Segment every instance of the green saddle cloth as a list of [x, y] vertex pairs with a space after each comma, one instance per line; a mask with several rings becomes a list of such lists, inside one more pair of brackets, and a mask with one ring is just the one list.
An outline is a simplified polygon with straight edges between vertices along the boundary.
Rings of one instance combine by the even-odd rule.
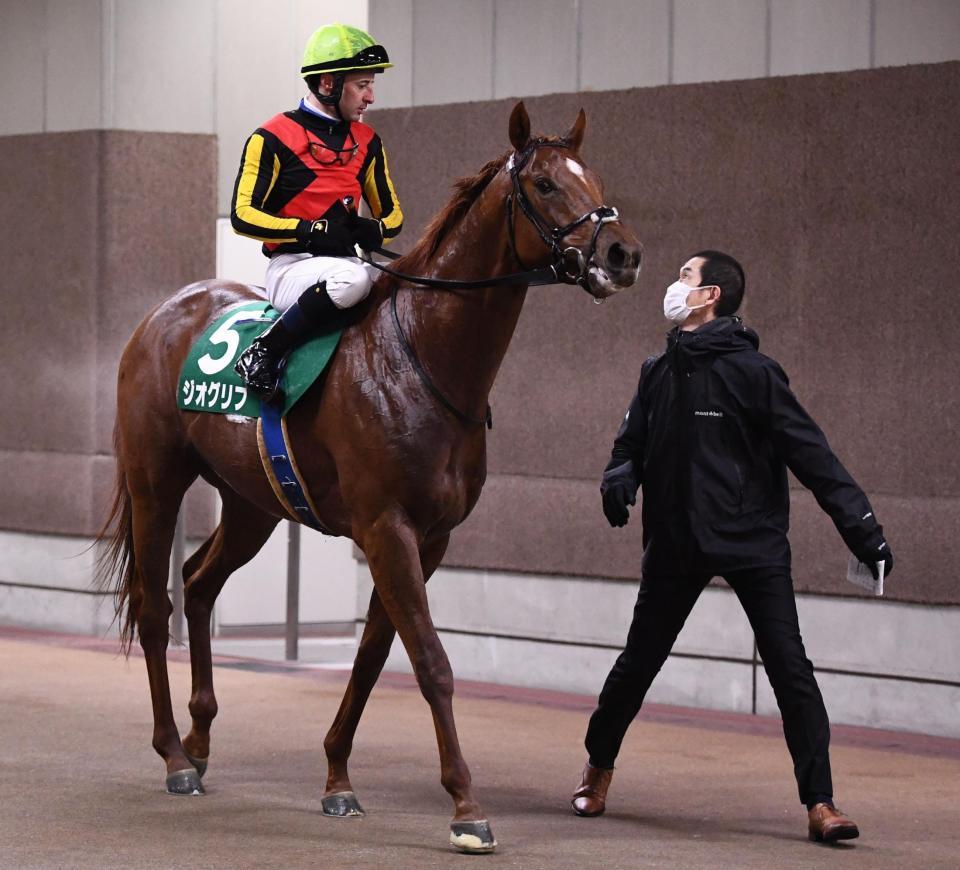
[[[234, 369], [237, 358], [280, 314], [265, 301], [244, 303], [232, 308], [212, 325], [193, 345], [183, 365], [178, 382], [178, 407], [184, 410], [235, 415], [255, 418], [260, 416], [260, 403], [256, 395], [247, 389]], [[334, 353], [341, 334], [341, 329], [310, 339], [290, 353], [286, 361], [282, 380], [285, 398], [281, 414], [285, 415], [322, 373]]]

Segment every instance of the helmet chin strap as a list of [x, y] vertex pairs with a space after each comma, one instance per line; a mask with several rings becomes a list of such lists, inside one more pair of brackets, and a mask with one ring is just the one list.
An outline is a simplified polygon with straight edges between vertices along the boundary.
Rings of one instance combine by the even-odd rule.
[[333, 76], [334, 83], [330, 94], [326, 95], [322, 94], [319, 87], [319, 76], [317, 82], [317, 87], [310, 89], [319, 102], [325, 106], [331, 106], [341, 120], [345, 120], [340, 109], [340, 103], [342, 96], [346, 77], [344, 73], [334, 73]]

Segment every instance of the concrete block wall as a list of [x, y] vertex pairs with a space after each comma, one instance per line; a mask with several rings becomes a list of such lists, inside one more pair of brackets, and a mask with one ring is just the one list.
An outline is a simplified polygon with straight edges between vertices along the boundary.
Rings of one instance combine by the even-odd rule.
[[262, 121], [296, 104], [304, 90], [297, 71], [303, 46], [314, 27], [333, 19], [368, 28], [388, 49], [395, 66], [377, 81], [377, 105], [386, 108], [574, 91], [608, 90], [687, 82], [872, 68], [890, 65], [938, 62], [960, 58], [960, 6], [951, 0], [643, 0], [482, 0], [456, 4], [443, 0], [330, 0], [321, 5], [305, 0], [172, 0], [160, 4], [143, 0], [12, 0], [4, 4], [0, 47], [0, 135], [104, 128], [216, 134], [218, 143], [217, 200], [219, 215], [227, 214], [243, 141]]
[[[0, 429], [0, 621], [98, 632], [108, 625], [113, 611], [91, 588], [93, 565], [89, 541], [103, 524], [115, 477], [112, 442], [118, 360], [126, 341], [143, 315], [177, 288], [213, 271], [215, 142], [210, 135], [108, 130], [0, 136], [0, 229], [14, 254], [0, 284], [5, 308], [14, 323], [0, 352], [0, 365], [12, 375], [0, 380], [0, 401], [5, 409]], [[187, 503], [188, 529], [204, 537], [214, 523], [209, 487], [197, 485]]]
[[[117, 360], [133, 328], [151, 307], [186, 283], [217, 275], [262, 282], [264, 260], [254, 243], [231, 245], [216, 263], [216, 215], [227, 210], [243, 142], [253, 129], [276, 112], [295, 106], [304, 89], [297, 70], [308, 34], [328, 17], [366, 26], [366, 0], [317, 3], [294, 0], [265, 4], [251, 0], [175, 0], [159, 4], [144, 0], [11, 0], [0, 5], [0, 190], [0, 227], [14, 254], [0, 286], [5, 307], [17, 324], [0, 356], [3, 366], [18, 376], [4, 378], [0, 393], [5, 409], [0, 439], [0, 621], [99, 632], [109, 623], [109, 606], [91, 596], [92, 561], [85, 556], [58, 562], [61, 552], [82, 553], [101, 522], [114, 478], [111, 444]], [[232, 583], [219, 615], [225, 625], [274, 616], [283, 609], [284, 559], [265, 557]], [[303, 612], [306, 620], [353, 618], [352, 556], [348, 544], [320, 549], [320, 562], [347, 582], [305, 593]], [[198, 483], [188, 498], [188, 531], [195, 538], [203, 538], [215, 523], [216, 502], [210, 487]], [[305, 584], [319, 553], [305, 543]], [[249, 275], [249, 258], [259, 262], [259, 274]], [[349, 570], [330, 568], [346, 559]], [[273, 541], [269, 553], [284, 551]]]
[[[3, 3], [0, 54], [0, 147], [5, 153], [1, 226], [19, 254], [2, 286], [4, 302], [28, 327], [12, 340], [4, 366], [16, 366], [37, 339], [37, 312], [61, 342], [67, 360], [44, 358], [34, 382], [8, 379], [0, 447], [0, 482], [9, 505], [1, 532], [0, 619], [36, 615], [59, 627], [101, 631], [105, 614], [79, 587], [91, 568], [85, 557], [65, 562], [83, 543], [110, 480], [108, 428], [111, 354], [157, 292], [212, 273], [212, 213], [226, 213], [243, 140], [265, 118], [296, 103], [303, 89], [296, 71], [305, 37], [323, 20], [339, 19], [370, 28], [398, 65], [378, 82], [378, 106], [404, 110], [383, 122], [394, 174], [408, 215], [408, 240], [442, 201], [450, 181], [502, 150], [507, 102], [490, 114], [461, 106], [430, 117], [408, 107], [572, 91], [582, 95], [532, 105], [535, 123], [567, 125], [581, 101], [591, 114], [587, 153], [648, 240], [648, 275], [662, 273], [682, 251], [674, 239], [689, 218], [719, 242], [767, 252], [749, 266], [756, 286], [791, 287], [824, 273], [814, 254], [845, 255], [847, 233], [892, 232], [898, 254], [886, 262], [892, 287], [908, 287], [919, 308], [932, 311], [935, 282], [918, 251], [949, 248], [951, 185], [954, 172], [940, 169], [953, 140], [930, 139], [932, 117], [952, 137], [951, 98], [931, 114], [909, 89], [937, 71], [923, 68], [890, 107], [902, 123], [886, 125], [880, 140], [852, 122], [860, 73], [798, 99], [805, 85], [772, 81], [766, 105], [735, 82], [731, 106], [743, 137], [762, 135], [785, 162], [778, 173], [753, 178], [754, 156], [739, 153], [735, 139], [690, 130], [713, 91], [648, 90], [626, 161], [621, 146], [630, 88], [956, 60], [960, 51], [960, 5], [948, 0], [712, 0], [713, 19], [693, 0], [485, 0], [465, 5], [426, 0], [339, 0], [335, 2], [228, 0], [40, 0]], [[455, 538], [448, 562], [489, 578], [500, 571], [518, 590], [517, 569], [567, 573], [618, 612], [637, 569], [637, 540], [611, 536], [584, 507], [596, 500], [595, 467], [631, 389], [630, 378], [589, 394], [576, 414], [537, 393], [581, 378], [593, 384], [607, 375], [602, 359], [579, 361], [569, 349], [611, 346], [628, 355], [660, 340], [654, 292], [583, 317], [583, 299], [533, 292], [494, 398], [497, 427], [491, 439], [491, 481], [474, 518]], [[876, 507], [904, 542], [894, 588], [920, 577], [917, 600], [952, 602], [945, 566], [957, 562], [947, 534], [956, 516], [955, 462], [928, 458], [952, 433], [927, 424], [931, 408], [947, 421], [957, 408], [952, 356], [944, 366], [921, 321], [896, 321], [920, 356], [906, 360], [889, 351], [893, 327], [881, 327], [882, 343], [829, 356], [820, 347], [843, 348], [849, 335], [832, 320], [840, 297], [860, 319], [878, 308], [872, 282], [850, 288], [875, 261], [856, 248], [855, 263], [832, 271], [843, 293], [827, 282], [802, 302], [790, 293], [747, 308], [836, 438], [842, 456], [863, 437], [862, 422], [882, 450], [857, 452], [854, 472], [884, 487]], [[843, 631], [845, 607], [865, 607], [850, 624], [878, 627], [885, 655], [904, 655], [904, 671], [876, 677], [817, 639], [810, 653], [838, 663], [821, 681], [837, 680], [837, 695], [869, 699], [842, 721], [906, 722], [906, 706], [927, 710], [928, 718], [905, 725], [940, 732], [957, 707], [944, 693], [958, 678], [911, 652], [955, 629], [952, 608], [813, 598], [824, 633]], [[743, 636], [713, 637], [727, 622], [722, 590], [710, 590], [701, 647], [686, 638], [666, 670], [663, 699], [744, 709], [748, 682], [760, 710], [770, 708]], [[467, 661], [501, 651], [496, 668], [476, 669], [476, 677], [554, 686], [567, 669], [579, 691], [595, 692], [623, 632], [610, 612], [589, 612], [612, 630], [604, 645], [572, 635], [592, 664], [583, 668], [575, 657], [530, 657], [529, 671], [514, 666], [528, 648], [499, 624], [446, 623]], [[716, 160], [717, 191], [737, 191], [737, 208], [776, 209], [764, 228], [729, 229], [722, 195], [702, 203], [655, 180], [664, 142], [736, 156], [729, 165]], [[282, 599], [281, 544], [274, 540], [263, 558], [227, 587], [220, 614], [226, 625], [243, 626], [259, 615], [276, 619]], [[822, 542], [834, 533], [798, 493], [796, 541], [800, 564], [828, 566], [800, 580], [815, 591], [837, 591]], [[873, 177], [884, 194], [870, 208], [830, 177], [839, 167], [851, 177]], [[305, 602], [305, 618], [319, 621], [351, 612], [350, 602], [328, 609], [324, 593]], [[836, 375], [851, 365], [883, 369], [872, 392]], [[161, 133], [194, 138], [186, 177]], [[825, 328], [821, 343], [806, 349], [788, 327], [815, 319]], [[821, 152], [797, 163], [787, 146], [805, 136], [823, 136]], [[573, 417], [587, 451], [578, 456], [553, 435]], [[769, 245], [807, 226], [820, 227], [802, 252]], [[207, 229], [165, 228], [186, 206], [204, 213]], [[781, 220], [798, 195], [809, 195], [814, 222]], [[538, 535], [524, 534], [530, 500], [550, 506]], [[103, 326], [93, 345], [60, 314]], [[329, 561], [328, 541], [304, 547], [312, 566]], [[685, 151], [662, 168], [676, 174], [698, 162]], [[430, 153], [416, 137], [436, 138], [444, 130], [446, 152]], [[198, 527], [213, 520], [209, 492], [200, 501]], [[212, 180], [176, 194], [193, 169]], [[913, 680], [899, 703], [880, 689]], [[850, 649], [870, 649], [877, 639], [853, 632]], [[876, 158], [892, 147], [905, 157], [890, 167]], [[513, 413], [522, 405], [541, 409], [534, 419]], [[532, 590], [551, 578], [523, 573]], [[843, 669], [861, 674], [859, 696]], [[66, 368], [80, 387], [63, 390]], [[635, 191], [625, 180], [639, 177], [649, 186]], [[780, 117], [799, 125], [777, 131]]]
[[[954, 567], [960, 559], [956, 528], [960, 507], [960, 464], [952, 448], [951, 422], [960, 414], [956, 348], [931, 337], [929, 311], [937, 308], [937, 334], [951, 335], [957, 328], [954, 310], [938, 303], [942, 254], [956, 247], [955, 112], [942, 113], [960, 84], [960, 62], [874, 70], [540, 97], [526, 100], [536, 131], [564, 132], [583, 105], [588, 117], [583, 154], [605, 181], [607, 201], [617, 206], [646, 246], [645, 266], [638, 286], [599, 307], [576, 287], [531, 289], [491, 396], [494, 426], [488, 437], [488, 480], [475, 513], [453, 534], [445, 566], [613, 577], [639, 576], [639, 530], [609, 530], [599, 510], [598, 479], [645, 357], [663, 350], [662, 292], [692, 252], [706, 247], [729, 251], [744, 262], [748, 284], [742, 316], [760, 333], [761, 349], [782, 363], [799, 398], [823, 428], [838, 455], [869, 495], [899, 560], [887, 594], [904, 601], [958, 603]], [[507, 149], [507, 121], [513, 100], [383, 110], [372, 119], [386, 142], [403, 142], [393, 160], [393, 175], [408, 221], [397, 247], [404, 249], [451, 193], [443, 179], [474, 173], [485, 161]], [[793, 539], [797, 588], [822, 594], [852, 594], [839, 579], [847, 556], [843, 544], [809, 493], [794, 483]], [[449, 132], [442, 141], [432, 134], [440, 125]]]
[[304, 91], [298, 68], [306, 40], [316, 27], [331, 19], [366, 27], [367, 0], [327, 0], [322, 4], [305, 0], [166, 0], [8, 0], [2, 4], [0, 36], [0, 135], [91, 129], [114, 129], [205, 134], [217, 136], [218, 211], [226, 214], [244, 140], [257, 126], [278, 112], [295, 107]]
[[[636, 583], [607, 578], [533, 576], [506, 572], [440, 568], [427, 586], [431, 612], [456, 678], [554, 690], [596, 696], [625, 641], [637, 590]], [[891, 602], [844, 600], [801, 594], [798, 599], [801, 632], [832, 722], [960, 737], [960, 606], [935, 608]], [[650, 702], [772, 716], [780, 714], [756, 650], [751, 629], [735, 595], [724, 584], [707, 587], [681, 631], [672, 653], [646, 696]], [[372, 584], [367, 567], [359, 565], [357, 612], [365, 613]], [[412, 670], [401, 642], [394, 641], [386, 669], [408, 673]]]
[[0, 351], [3, 367], [19, 375], [2, 379], [0, 396], [5, 412], [0, 432], [0, 469], [5, 497], [0, 505], [0, 529], [86, 535], [98, 530], [113, 479], [112, 434], [115, 406], [117, 360], [133, 329], [147, 312], [181, 286], [213, 271], [215, 142], [211, 136], [95, 130], [0, 137], [0, 228], [15, 254], [2, 281], [5, 308], [17, 325]]
[[298, 101], [304, 90], [298, 72], [300, 54], [309, 33], [323, 21], [338, 20], [368, 28], [387, 47], [396, 66], [377, 81], [377, 105], [386, 108], [563, 92], [619, 89], [675, 83], [869, 68], [960, 59], [960, 6], [951, 0], [645, 0], [482, 0], [456, 4], [443, 0], [330, 0], [321, 5], [305, 0], [173, 0], [159, 4], [143, 0], [12, 0], [4, 4], [0, 43], [0, 135], [91, 129], [126, 129], [215, 134], [218, 142], [217, 201], [219, 214], [226, 215], [244, 140], [261, 122]]
[[[596, 480], [644, 357], [662, 347], [664, 327], [659, 310], [662, 290], [691, 250], [704, 245], [744, 253], [749, 286], [744, 317], [761, 332], [761, 347], [783, 362], [801, 399], [824, 427], [839, 456], [867, 489], [899, 558], [884, 601], [863, 598], [842, 580], [847, 554], [835, 531], [807, 492], [794, 485], [792, 536], [801, 625], [833, 721], [960, 737], [959, 610], [955, 579], [960, 464], [951, 451], [950, 421], [960, 414], [956, 350], [947, 342], [924, 340], [928, 288], [937, 287], [936, 266], [956, 235], [952, 130], [958, 116], [937, 110], [958, 87], [959, 63], [849, 73], [542, 97], [526, 100], [537, 130], [562, 132], [582, 104], [588, 111], [585, 157], [605, 178], [608, 196], [647, 244], [647, 264], [639, 287], [599, 308], [572, 287], [531, 290], [492, 397], [495, 426], [490, 434], [488, 483], [473, 515], [453, 534], [444, 565], [427, 586], [433, 615], [457, 676], [595, 694], [624, 640], [639, 573], [640, 529], [609, 530], [600, 514]], [[721, 585], [707, 590], [649, 696], [652, 701], [776, 715], [776, 707], [736, 598]], [[450, 194], [432, 178], [468, 174], [506, 146], [506, 122], [513, 100], [386, 110], [373, 119], [386, 141], [406, 140], [394, 161], [394, 179], [416, 190], [405, 235], [412, 236]], [[936, 332], [951, 335], [957, 318], [940, 306]], [[409, 671], [405, 653], [396, 644], [387, 667]], [[365, 607], [370, 583], [361, 566], [357, 610]], [[449, 133], [442, 144], [428, 135], [442, 121]]]
[[485, 0], [458, 4], [439, 0], [369, 0], [370, 30], [398, 63], [377, 85], [379, 107], [391, 108], [571, 92], [838, 71], [960, 59], [960, 4], [947, 0], [639, 0]]

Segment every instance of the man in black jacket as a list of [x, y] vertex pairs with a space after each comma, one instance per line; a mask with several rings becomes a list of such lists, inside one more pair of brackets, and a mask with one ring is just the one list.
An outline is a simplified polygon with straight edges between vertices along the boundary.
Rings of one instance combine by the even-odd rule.
[[868, 500], [830, 448], [822, 432], [791, 392], [785, 373], [774, 360], [758, 352], [759, 338], [736, 317], [745, 288], [743, 270], [734, 258], [716, 251], [701, 251], [686, 262], [664, 297], [664, 313], [676, 326], [668, 335], [666, 352], [643, 363], [637, 392], [617, 435], [601, 486], [604, 513], [612, 526], [624, 526], [642, 484], [643, 559], [641, 584], [626, 645], [607, 678], [584, 740], [589, 758], [572, 802], [578, 816], [602, 814], [613, 767], [624, 736], [701, 591], [713, 576], [722, 576], [736, 593], [747, 615], [780, 710], [802, 802], [807, 806], [810, 839], [829, 841], [858, 837], [858, 827], [834, 808], [829, 758], [829, 722], [812, 668], [801, 639], [790, 570], [788, 467], [813, 493], [851, 551], [876, 572], [881, 561], [889, 575], [893, 559]]

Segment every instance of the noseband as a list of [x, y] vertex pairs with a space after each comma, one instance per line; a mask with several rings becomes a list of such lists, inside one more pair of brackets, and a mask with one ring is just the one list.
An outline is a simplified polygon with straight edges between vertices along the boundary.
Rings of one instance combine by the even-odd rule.
[[[517, 206], [533, 226], [552, 254], [552, 267], [559, 281], [569, 284], [577, 284], [587, 289], [587, 272], [595, 256], [599, 234], [604, 224], [619, 221], [617, 208], [600, 205], [564, 226], [550, 228], [537, 211], [527, 195], [520, 181], [520, 175], [537, 148], [546, 146], [560, 148], [570, 148], [569, 143], [564, 140], [538, 138], [530, 141], [519, 155], [511, 155], [507, 164], [514, 190], [505, 200], [508, 228], [508, 237], [513, 255], [522, 269], [529, 270], [517, 251], [515, 236], [515, 212]], [[595, 226], [587, 255], [575, 246], [562, 246], [563, 239], [587, 221], [593, 222]]]

